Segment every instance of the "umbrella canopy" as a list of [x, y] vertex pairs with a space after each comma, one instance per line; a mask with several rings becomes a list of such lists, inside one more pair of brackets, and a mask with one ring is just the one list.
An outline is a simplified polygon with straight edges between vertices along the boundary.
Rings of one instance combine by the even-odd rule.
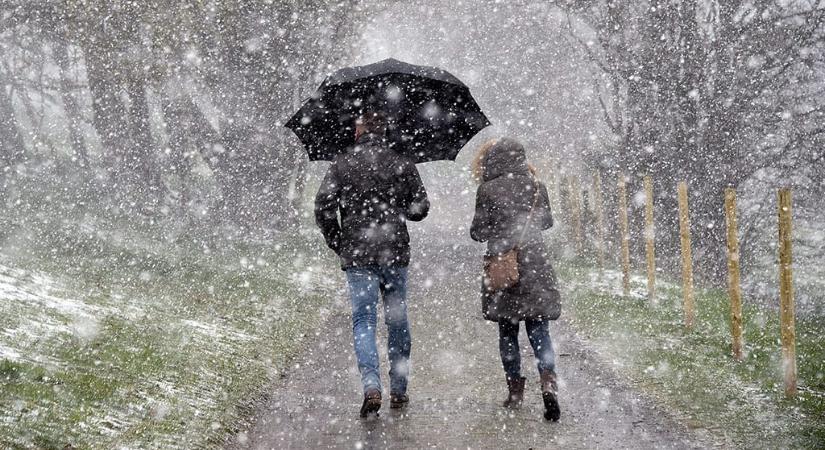
[[467, 86], [447, 71], [432, 67], [414, 65], [393, 59], [388, 59], [373, 64], [341, 69], [328, 76], [319, 88], [285, 125], [294, 131], [305, 146], [310, 160], [330, 160], [354, 143], [355, 121], [362, 112], [378, 110], [385, 113], [390, 122], [388, 138], [394, 149], [418, 162], [438, 160], [454, 160], [461, 148], [479, 131], [490, 124], [471, 95]]

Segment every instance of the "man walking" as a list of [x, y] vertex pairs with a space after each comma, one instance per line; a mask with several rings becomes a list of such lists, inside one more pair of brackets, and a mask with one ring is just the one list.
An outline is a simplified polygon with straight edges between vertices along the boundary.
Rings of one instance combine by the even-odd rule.
[[328, 246], [340, 257], [342, 268], [346, 273], [352, 309], [354, 347], [364, 390], [364, 400], [360, 413], [363, 418], [379, 410], [381, 405], [381, 389], [376, 341], [377, 308], [380, 294], [383, 298], [384, 317], [388, 330], [388, 351], [390, 363], [390, 403], [392, 408], [401, 408], [408, 402], [407, 387], [411, 343], [406, 304], [406, 282], [410, 253], [406, 220], [419, 221], [427, 216], [429, 205], [426, 192], [414, 163], [390, 149], [386, 139], [387, 121], [380, 112], [366, 112], [356, 121], [355, 142], [344, 154], [336, 155], [315, 198], [315, 217]]

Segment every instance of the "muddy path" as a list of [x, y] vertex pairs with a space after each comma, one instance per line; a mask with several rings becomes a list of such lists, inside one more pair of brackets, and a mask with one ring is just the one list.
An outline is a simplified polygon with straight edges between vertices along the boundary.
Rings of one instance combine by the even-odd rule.
[[[434, 244], [437, 239], [421, 239], [413, 251], [408, 298], [413, 341], [409, 407], [401, 411], [389, 409], [388, 391], [379, 418], [359, 419], [361, 389], [353, 352], [348, 299], [343, 296], [332, 303], [325, 325], [320, 330], [308, 330], [310, 343], [267, 402], [261, 404], [256, 423], [229, 447], [233, 449], [377, 448], [705, 448], [695, 435], [628, 386], [575, 335], [563, 319], [551, 324], [551, 335], [556, 346], [562, 416], [558, 424], [544, 421], [536, 365], [523, 328], [520, 334], [523, 374], [529, 379], [523, 408], [513, 413], [499, 406], [507, 391], [497, 349], [497, 328], [480, 317], [477, 274], [481, 247], [468, 244], [454, 248]], [[379, 315], [379, 347], [382, 351], [382, 383], [387, 390], [385, 328]]]

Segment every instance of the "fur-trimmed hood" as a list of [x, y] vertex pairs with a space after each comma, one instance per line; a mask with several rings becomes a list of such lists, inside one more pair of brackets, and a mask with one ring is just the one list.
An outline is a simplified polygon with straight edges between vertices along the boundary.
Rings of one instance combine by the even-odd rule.
[[486, 182], [506, 174], [528, 174], [529, 170], [527, 162], [525, 149], [522, 144], [515, 140], [510, 138], [502, 138], [495, 143], [489, 150], [483, 159], [482, 166], [482, 181]]

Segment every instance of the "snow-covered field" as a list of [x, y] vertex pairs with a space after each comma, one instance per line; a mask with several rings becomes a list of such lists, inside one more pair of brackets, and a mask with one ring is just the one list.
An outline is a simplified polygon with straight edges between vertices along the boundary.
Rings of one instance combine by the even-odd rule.
[[693, 330], [686, 330], [683, 325], [682, 292], [680, 285], [664, 280], [656, 280], [658, 304], [651, 304], [647, 298], [647, 279], [637, 274], [632, 275], [630, 296], [622, 297], [621, 272], [613, 270], [598, 271], [582, 269], [565, 274], [564, 278], [569, 285], [568, 304], [574, 326], [585, 336], [606, 361], [611, 361], [616, 369], [673, 411], [693, 428], [706, 429], [726, 446], [749, 447], [753, 446], [786, 447], [807, 446], [825, 436], [825, 421], [822, 417], [825, 397], [822, 326], [820, 318], [799, 317], [797, 324], [797, 358], [800, 392], [796, 400], [788, 401], [783, 398], [778, 319], [777, 311], [750, 304], [744, 306], [745, 360], [737, 364], [730, 355], [729, 311], [725, 292], [698, 288], [696, 292], [696, 320]]
[[318, 319], [321, 307], [337, 287], [334, 266], [305, 251], [283, 256], [277, 264], [269, 259], [279, 257], [271, 252], [266, 258], [252, 254], [239, 260], [235, 266], [215, 264], [212, 268], [175, 262], [171, 272], [110, 261], [106, 276], [84, 276], [84, 271], [41, 270], [29, 260], [24, 264], [0, 253], [0, 385], [0, 448], [159, 448], [220, 447], [223, 438], [246, 417], [244, 410], [278, 375], [283, 366], [300, 345], [300, 341]]
[[81, 340], [94, 339], [99, 332], [100, 320], [108, 316], [136, 317], [140, 310], [140, 306], [118, 295], [111, 298], [114, 304], [98, 304], [86, 301], [68, 288], [68, 281], [42, 272], [25, 270], [13, 267], [9, 261], [0, 262], [0, 311], [3, 318], [3, 327], [0, 333], [0, 357], [17, 362], [28, 362], [58, 367], [60, 363], [38, 349], [38, 344], [63, 336]]

